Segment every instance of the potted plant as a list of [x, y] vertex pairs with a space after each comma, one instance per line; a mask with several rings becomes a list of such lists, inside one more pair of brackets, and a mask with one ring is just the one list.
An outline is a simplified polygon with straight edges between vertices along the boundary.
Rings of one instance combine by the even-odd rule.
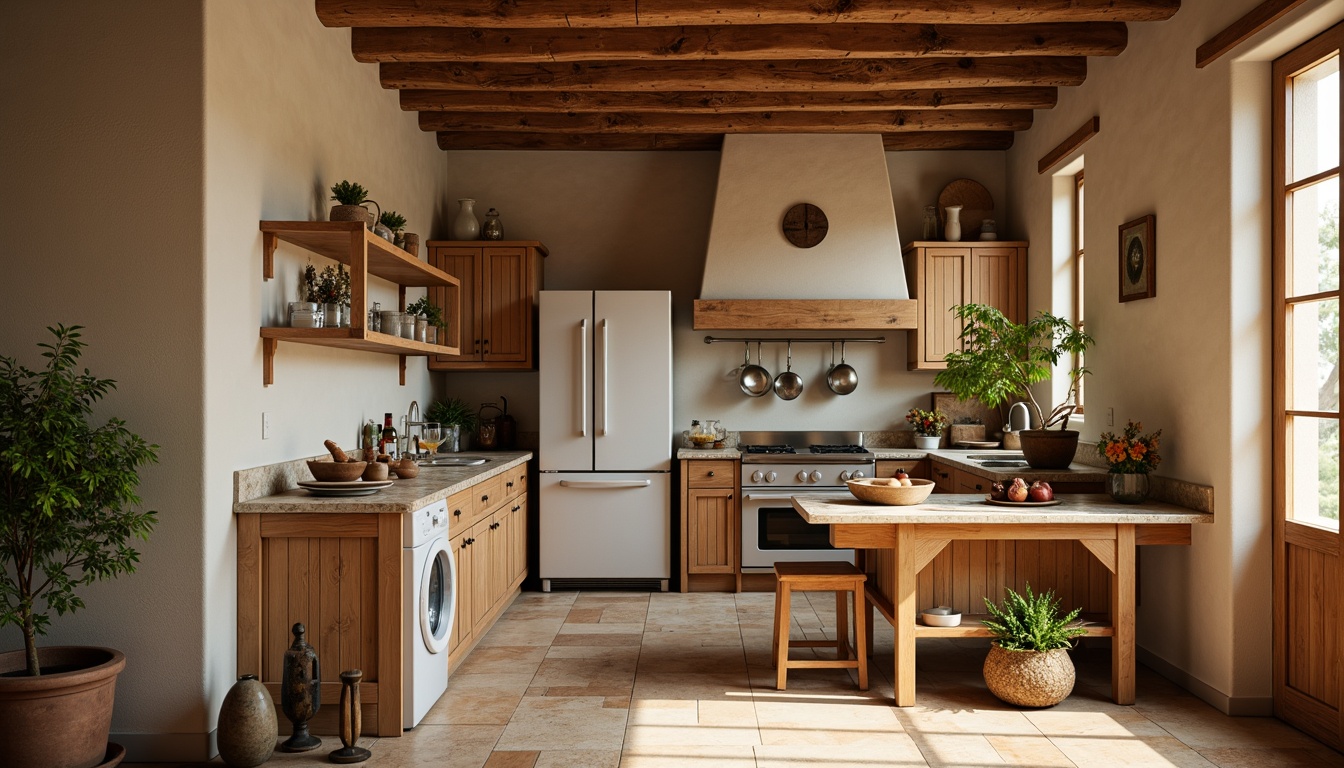
[[403, 231], [407, 222], [406, 218], [395, 211], [380, 212], [379, 222], [389, 230], [393, 234], [392, 242], [400, 248], [403, 243]]
[[366, 227], [371, 226], [376, 220], [371, 212], [365, 207], [364, 203], [373, 203], [377, 208], [377, 203], [368, 199], [368, 191], [359, 184], [344, 180], [330, 187], [332, 194], [330, 199], [339, 203], [331, 208], [329, 215], [329, 221], [356, 221], [363, 222]]
[[316, 304], [323, 310], [325, 327], [350, 327], [351, 282], [349, 273], [344, 269], [344, 265], [327, 266], [319, 274], [313, 265], [309, 264], [304, 268], [303, 279], [304, 291], [307, 302]]
[[414, 315], [423, 320], [426, 330], [430, 328], [434, 329], [434, 339], [430, 339], [426, 336], [422, 337], [419, 320], [417, 323], [417, 338], [428, 343], [437, 343], [437, 334], [441, 330], [446, 332], [446, 322], [442, 310], [425, 296], [410, 304], [407, 308], [407, 313]]
[[1034, 595], [1028, 583], [1023, 597], [1008, 587], [1001, 607], [983, 598], [991, 618], [982, 621], [995, 638], [982, 670], [990, 692], [1007, 703], [1027, 707], [1045, 707], [1057, 704], [1067, 698], [1075, 683], [1075, 670], [1067, 651], [1072, 647], [1074, 638], [1086, 633], [1078, 620], [1079, 608], [1062, 617], [1058, 613], [1059, 602], [1050, 591]]
[[1108, 490], [1114, 500], [1121, 503], [1140, 503], [1147, 498], [1149, 489], [1148, 474], [1162, 461], [1158, 452], [1162, 430], [1146, 435], [1141, 435], [1142, 423], [1130, 420], [1119, 438], [1111, 432], [1102, 433], [1096, 449], [1109, 467]]
[[913, 425], [915, 434], [914, 441], [916, 448], [930, 450], [938, 448], [940, 443], [943, 429], [948, 425], [948, 419], [945, 413], [940, 410], [927, 411], [916, 408], [912, 408], [906, 415], [906, 421]]
[[1089, 370], [1076, 366], [1069, 371], [1070, 385], [1064, 400], [1046, 415], [1035, 397], [1032, 386], [1049, 378], [1055, 365], [1066, 355], [1073, 361], [1095, 341], [1079, 327], [1044, 310], [1025, 324], [1014, 323], [995, 307], [978, 304], [958, 305], [953, 312], [963, 324], [961, 351], [947, 353], [945, 357], [947, 368], [936, 375], [934, 381], [964, 400], [974, 398], [989, 407], [996, 407], [1016, 397], [1025, 399], [1040, 428], [1021, 431], [1021, 444], [1026, 461], [1034, 468], [1067, 468], [1076, 454], [1079, 432], [1067, 429], [1069, 420], [1075, 409], [1079, 381]]
[[158, 448], [128, 430], [122, 420], [113, 417], [97, 427], [91, 423], [95, 403], [115, 389], [115, 382], [76, 368], [81, 351], [80, 326], [56, 326], [54, 343], [42, 344], [45, 367], [34, 371], [7, 357], [0, 357], [0, 534], [0, 626], [19, 626], [25, 648], [0, 655], [0, 764], [41, 768], [48, 766], [91, 766], [103, 763], [111, 748], [108, 742], [116, 678], [125, 665], [125, 655], [112, 649], [95, 647], [38, 647], [37, 640], [48, 631], [52, 611], [62, 616], [85, 606], [76, 589], [135, 570], [140, 555], [127, 544], [134, 538], [146, 540], [156, 521], [156, 512], [139, 510], [137, 468], [156, 461]]
[[476, 426], [476, 412], [462, 400], [455, 397], [444, 400], [435, 401], [426, 412], [426, 418], [430, 421], [439, 423], [444, 429], [445, 439], [442, 445], [446, 452], [455, 452], [464, 447], [460, 436], [472, 434]]

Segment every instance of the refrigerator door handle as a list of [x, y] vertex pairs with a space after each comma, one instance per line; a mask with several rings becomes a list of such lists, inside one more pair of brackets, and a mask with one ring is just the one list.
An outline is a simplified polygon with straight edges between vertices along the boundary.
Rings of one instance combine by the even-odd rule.
[[587, 437], [587, 421], [588, 417], [587, 410], [588, 394], [587, 390], [588, 376], [588, 341], [587, 318], [580, 321], [579, 330], [580, 362], [578, 369], [579, 380], [578, 393], [578, 406], [576, 410], [579, 416], [578, 431], [581, 436]]
[[603, 481], [577, 481], [563, 480], [558, 484], [563, 487], [589, 489], [610, 489], [629, 488], [648, 487], [652, 482], [648, 479], [641, 480]]
[[601, 368], [600, 377], [601, 392], [600, 401], [600, 423], [596, 426], [595, 431], [598, 436], [604, 436], [609, 433], [607, 401], [608, 403], [608, 320], [603, 318], [598, 328], [601, 349], [600, 354], [600, 364]]

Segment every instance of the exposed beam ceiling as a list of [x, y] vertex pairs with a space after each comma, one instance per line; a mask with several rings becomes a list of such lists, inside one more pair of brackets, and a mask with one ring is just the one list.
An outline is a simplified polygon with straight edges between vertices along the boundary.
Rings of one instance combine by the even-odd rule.
[[318, 18], [327, 26], [352, 27], [352, 51], [358, 61], [378, 64], [383, 87], [400, 90], [401, 108], [420, 112], [421, 128], [438, 132], [440, 147], [453, 149], [716, 149], [727, 132], [857, 132], [882, 134], [888, 149], [1005, 149], [1032, 121], [1031, 110], [1053, 108], [1059, 87], [1079, 86], [1086, 77], [1088, 56], [1120, 56], [1128, 42], [1127, 22], [1162, 21], [1179, 10], [1180, 0], [769, 0], [748, 3], [684, 0], [315, 0]]

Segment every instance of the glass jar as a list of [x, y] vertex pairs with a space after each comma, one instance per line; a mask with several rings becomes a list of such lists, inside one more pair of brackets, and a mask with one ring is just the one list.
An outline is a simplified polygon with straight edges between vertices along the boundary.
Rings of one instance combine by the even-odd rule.
[[416, 316], [406, 313], [400, 313], [400, 337], [413, 340], [415, 338], [416, 322]]
[[936, 239], [938, 235], [939, 226], [936, 206], [929, 205], [924, 207], [923, 226], [923, 240], [928, 241]]
[[288, 320], [290, 327], [299, 328], [312, 328], [321, 327], [323, 313], [315, 302], [289, 302], [288, 309]]
[[380, 317], [379, 332], [390, 335], [399, 336], [400, 334], [401, 312], [393, 310], [380, 310]]
[[503, 240], [503, 231], [502, 224], [499, 218], [499, 213], [495, 208], [490, 208], [487, 213], [481, 229], [481, 237], [485, 240]]
[[1144, 473], [1113, 473], [1108, 476], [1108, 491], [1113, 500], [1120, 503], [1131, 504], [1141, 503], [1147, 499], [1149, 492], [1150, 484], [1148, 475]]

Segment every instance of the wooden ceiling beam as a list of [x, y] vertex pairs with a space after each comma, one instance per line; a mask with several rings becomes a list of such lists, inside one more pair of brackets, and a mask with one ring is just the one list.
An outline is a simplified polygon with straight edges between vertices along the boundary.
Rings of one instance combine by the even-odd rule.
[[674, 134], [740, 133], [890, 133], [920, 131], [1014, 131], [1030, 129], [1033, 113], [1029, 110], [912, 110], [880, 112], [762, 112], [706, 114], [646, 113], [478, 113], [421, 112], [419, 118], [420, 127], [427, 131], [488, 132], [611, 133]]
[[622, 92], [584, 91], [474, 91], [400, 90], [401, 108], [408, 111], [449, 112], [626, 112], [713, 113], [757, 110], [842, 112], [905, 109], [1051, 109], [1057, 104], [1057, 89], [1052, 87], [964, 88], [884, 91], [724, 92]]
[[496, 29], [433, 27], [403, 28], [353, 28], [351, 48], [358, 62], [540, 62], [626, 60], [739, 60], [893, 58], [923, 56], [1115, 56], [1127, 45], [1127, 26], [1116, 21], [1074, 24], [968, 25], [860, 24], [711, 26], [608, 29], [565, 28], [545, 29]]
[[[573, 134], [490, 132], [485, 133], [441, 132], [437, 134], [438, 146], [444, 150], [539, 150], [582, 151], [660, 151], [664, 150], [717, 151], [721, 149], [723, 135], [713, 134], [698, 135], [692, 134], [665, 135], [635, 134]], [[884, 148], [889, 151], [955, 150], [1006, 150], [1012, 146], [1015, 136], [1014, 132], [976, 131], [968, 132], [935, 131], [883, 135]]]
[[1108, 21], [1129, 22], [1166, 20], [1179, 10], [1181, 0], [977, 0], [910, 2], [906, 0], [759, 0], [730, 4], [717, 0], [565, 0], [561, 2], [506, 2], [499, 0], [315, 0], [319, 20], [328, 27], [417, 27], [421, 26], [510, 27], [616, 27], [751, 24], [822, 24], [826, 23], [999, 24]]
[[1072, 86], [1081, 84], [1086, 76], [1087, 59], [1083, 57], [1025, 57], [877, 59], [847, 61], [655, 62], [626, 61], [618, 62], [534, 64], [389, 62], [380, 64], [382, 86], [399, 89], [487, 90], [714, 91], [837, 91], [1016, 86]]

